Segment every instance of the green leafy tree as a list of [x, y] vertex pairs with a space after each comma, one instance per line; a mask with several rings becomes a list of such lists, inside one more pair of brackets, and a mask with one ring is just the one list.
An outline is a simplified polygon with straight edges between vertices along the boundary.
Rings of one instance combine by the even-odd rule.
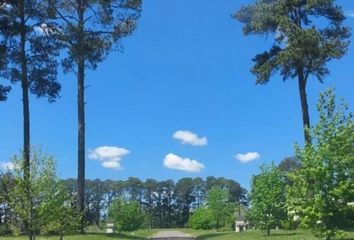
[[[54, 198], [52, 194], [57, 190], [58, 180], [56, 176], [55, 163], [54, 159], [52, 157], [44, 155], [39, 151], [33, 151], [30, 166], [30, 177], [29, 179], [25, 177], [24, 170], [27, 166], [23, 158], [15, 156], [12, 162], [15, 166], [12, 172], [13, 177], [10, 181], [6, 183], [8, 192], [7, 200], [9, 205], [12, 210], [21, 221], [26, 231], [29, 240], [35, 239], [35, 235], [40, 231], [47, 221], [47, 211], [44, 211], [49, 203], [53, 207], [53, 201], [58, 201], [58, 199]], [[28, 196], [28, 189], [30, 193]]]
[[208, 193], [207, 198], [207, 206], [210, 211], [214, 221], [216, 230], [218, 231], [221, 227], [226, 226], [229, 222], [229, 221], [234, 214], [235, 210], [235, 206], [234, 205], [229, 203], [228, 201], [229, 197], [228, 191], [216, 187], [211, 189]]
[[251, 70], [257, 77], [256, 84], [267, 84], [274, 72], [279, 72], [284, 80], [297, 78], [298, 82], [301, 103], [305, 140], [307, 143], [311, 143], [310, 136], [306, 130], [310, 127], [310, 119], [307, 100], [306, 86], [310, 76], [317, 78], [320, 82], [324, 81], [325, 76], [329, 74], [327, 66], [328, 61], [342, 57], [346, 53], [349, 42], [348, 39], [350, 37], [349, 28], [341, 26], [345, 18], [341, 7], [335, 5], [335, 0], [313, 0], [309, 1], [297, 0], [258, 0], [253, 4], [243, 6], [233, 17], [244, 24], [243, 31], [245, 35], [274, 35], [274, 40], [273, 45], [269, 50], [257, 55], [253, 60], [255, 64]]
[[189, 220], [189, 227], [193, 228], [194, 229], [202, 229], [206, 230], [211, 229], [215, 226], [214, 217], [210, 209], [202, 207], [200, 207], [192, 214]]
[[311, 129], [310, 134], [314, 141], [314, 145], [307, 145], [303, 148], [296, 146], [296, 157], [300, 160], [302, 167], [288, 175], [293, 184], [287, 190], [289, 210], [295, 212], [300, 218], [302, 226], [312, 229], [317, 236], [330, 239], [341, 233], [340, 231], [348, 221], [347, 213], [351, 211], [347, 203], [353, 201], [354, 197], [354, 125], [352, 115], [347, 113], [348, 108], [344, 103], [336, 104], [334, 89], [329, 89], [320, 95], [319, 101], [317, 107], [319, 114], [319, 122]]
[[112, 204], [108, 212], [108, 217], [114, 220], [115, 227], [119, 232], [124, 231], [132, 231], [136, 230], [140, 228], [144, 222], [144, 214], [140, 207], [138, 202], [126, 202], [122, 199], [118, 197]]
[[[59, 38], [67, 50], [66, 57], [61, 61], [65, 72], [73, 72], [77, 78], [78, 137], [78, 203], [80, 211], [84, 211], [85, 205], [85, 87], [85, 78], [87, 69], [96, 69], [98, 64], [103, 61], [108, 54], [115, 46], [119, 46], [122, 38], [129, 36], [135, 29], [137, 25], [137, 20], [140, 16], [141, 10], [141, 0], [107, 0], [103, 1], [83, 0], [49, 0], [52, 7], [52, 12], [56, 13], [60, 27], [60, 34]], [[84, 219], [83, 218], [81, 231], [83, 232]]]
[[283, 180], [283, 176], [279, 169], [273, 164], [269, 165], [262, 165], [260, 168], [260, 173], [252, 177], [250, 198], [251, 202], [251, 208], [249, 212], [250, 218], [254, 221], [256, 225], [267, 230], [267, 235], [270, 235], [270, 231], [272, 227], [279, 226], [282, 220], [286, 218], [285, 199], [285, 185]]
[[45, 223], [43, 226], [42, 231], [48, 234], [58, 234], [60, 240], [64, 239], [64, 234], [69, 234], [75, 232], [79, 228], [80, 218], [80, 214], [77, 213], [77, 208], [75, 205], [75, 199], [70, 193], [62, 181], [56, 179], [55, 186], [52, 186], [49, 191], [44, 202], [40, 213], [43, 218]]

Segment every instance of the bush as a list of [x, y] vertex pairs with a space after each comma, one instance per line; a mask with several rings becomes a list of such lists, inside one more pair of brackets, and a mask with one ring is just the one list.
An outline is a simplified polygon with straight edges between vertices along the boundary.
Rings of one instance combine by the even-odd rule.
[[203, 229], [205, 230], [212, 229], [215, 225], [214, 219], [212, 214], [210, 210], [206, 208], [198, 208], [189, 219], [189, 227], [193, 228], [194, 229]]
[[124, 231], [133, 231], [139, 229], [143, 225], [145, 217], [143, 212], [137, 202], [126, 202], [119, 198], [114, 201], [109, 210], [108, 214], [109, 218], [110, 218], [114, 219], [115, 225], [115, 227], [119, 232]]

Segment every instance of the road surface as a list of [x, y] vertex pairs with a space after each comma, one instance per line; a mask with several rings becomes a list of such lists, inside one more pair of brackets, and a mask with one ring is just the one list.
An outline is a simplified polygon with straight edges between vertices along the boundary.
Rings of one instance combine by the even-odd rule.
[[193, 236], [182, 232], [173, 230], [168, 230], [170, 231], [161, 231], [159, 232], [150, 239], [154, 240], [190, 240], [195, 239]]

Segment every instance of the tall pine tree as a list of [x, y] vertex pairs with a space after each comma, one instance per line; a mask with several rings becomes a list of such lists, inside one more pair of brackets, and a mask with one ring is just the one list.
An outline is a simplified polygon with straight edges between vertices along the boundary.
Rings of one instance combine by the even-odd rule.
[[[130, 35], [135, 29], [137, 25], [137, 21], [140, 16], [141, 10], [141, 0], [49, 0], [53, 10], [59, 18], [61, 34], [60, 39], [67, 49], [67, 56], [61, 61], [65, 72], [73, 72], [77, 79], [77, 87], [78, 131], [78, 203], [80, 211], [84, 211], [85, 195], [85, 77], [87, 69], [96, 69], [98, 64], [103, 61], [110, 51], [120, 46], [121, 39]], [[83, 231], [83, 218], [81, 230]]]
[[310, 119], [308, 107], [306, 88], [308, 80], [312, 76], [322, 82], [329, 73], [327, 66], [327, 62], [334, 58], [337, 59], [342, 57], [346, 53], [350, 35], [349, 28], [341, 26], [345, 18], [341, 7], [335, 5], [335, 0], [275, 0], [271, 1], [267, 0], [258, 0], [253, 4], [243, 6], [233, 17], [244, 24], [243, 31], [245, 35], [274, 35], [274, 41], [273, 45], [269, 50], [257, 55], [253, 60], [255, 64], [251, 71], [257, 76], [256, 84], [267, 84], [274, 72], [279, 72], [284, 81], [288, 79], [298, 79], [298, 84], [301, 104], [305, 141], [311, 143], [310, 135], [307, 130], [310, 126]]
[[[58, 96], [60, 89], [60, 84], [56, 81], [57, 69], [57, 63], [55, 58], [59, 53], [59, 43], [52, 35], [56, 30], [55, 24], [50, 20], [52, 15], [45, 1], [35, 0], [3, 0], [0, 4], [0, 34], [1, 50], [4, 46], [6, 49], [0, 51], [4, 58], [1, 62], [2, 64], [1, 77], [10, 80], [12, 84], [20, 83], [22, 92], [23, 120], [23, 146], [24, 176], [25, 182], [29, 182], [30, 176], [30, 113], [29, 94], [31, 93], [38, 97], [44, 97], [48, 98], [49, 102], [53, 102]], [[9, 92], [9, 87], [0, 86], [0, 98], [4, 99], [7, 96], [3, 93]], [[28, 232], [29, 239], [32, 239], [33, 233]], [[28, 198], [30, 199], [30, 191], [27, 189]]]

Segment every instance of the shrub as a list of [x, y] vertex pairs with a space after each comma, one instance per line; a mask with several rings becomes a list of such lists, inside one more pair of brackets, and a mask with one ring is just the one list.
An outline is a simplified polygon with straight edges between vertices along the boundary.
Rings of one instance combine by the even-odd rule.
[[122, 199], [118, 197], [113, 203], [110, 208], [108, 213], [108, 217], [113, 219], [115, 222], [115, 227], [119, 232], [124, 231], [133, 231], [139, 229], [143, 225], [145, 217], [143, 212], [137, 202], [126, 202]]
[[189, 219], [189, 227], [193, 228], [194, 229], [205, 229], [203, 230], [211, 229], [215, 226], [215, 222], [212, 214], [210, 210], [206, 208], [198, 208]]

